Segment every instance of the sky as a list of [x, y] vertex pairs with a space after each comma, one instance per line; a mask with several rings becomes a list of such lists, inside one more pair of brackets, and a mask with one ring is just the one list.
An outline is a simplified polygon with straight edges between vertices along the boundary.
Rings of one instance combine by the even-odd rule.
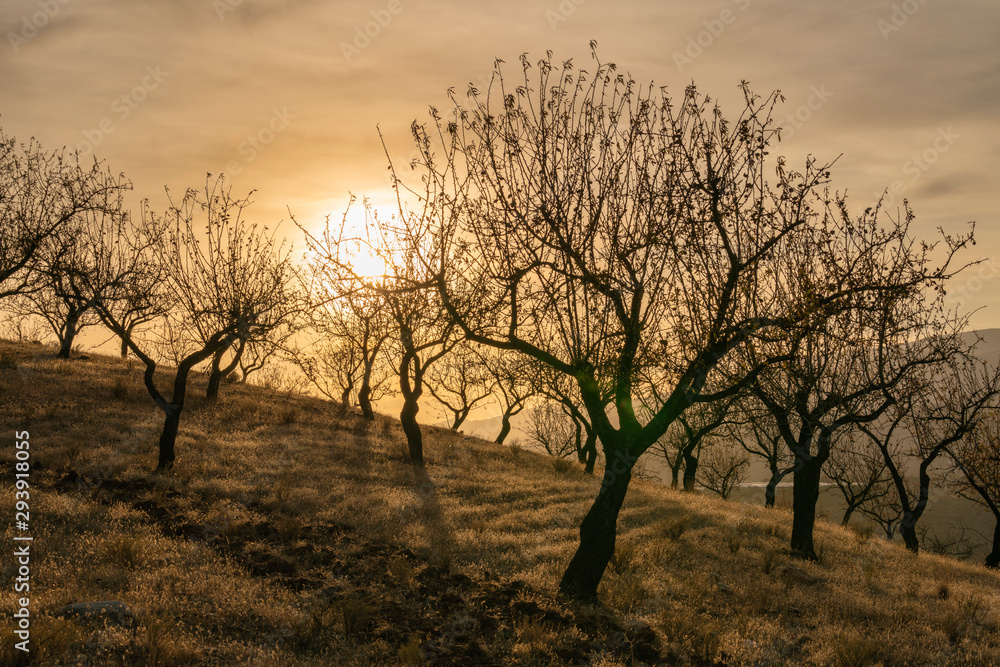
[[905, 197], [916, 213], [915, 231], [930, 239], [939, 226], [956, 235], [975, 219], [978, 243], [966, 257], [985, 260], [958, 279], [949, 294], [951, 305], [976, 311], [973, 327], [1000, 327], [1000, 193], [1000, 4], [994, 0], [910, 0], [900, 1], [739, 0], [657, 1], [560, 0], [491, 2], [427, 0], [318, 1], [314, 0], [6, 0], [0, 5], [0, 128], [22, 142], [33, 136], [48, 148], [66, 147], [99, 157], [134, 181], [136, 194], [164, 207], [164, 186], [175, 192], [205, 185], [206, 174], [225, 173], [238, 194], [255, 190], [252, 217], [270, 225], [284, 219], [288, 236], [303, 248], [288, 213], [313, 230], [343, 213], [350, 193], [370, 197], [377, 207], [392, 203], [381, 128], [390, 158], [399, 167], [412, 158], [411, 122], [426, 122], [430, 105], [448, 109], [447, 89], [487, 82], [498, 57], [516, 79], [522, 52], [537, 61], [550, 49], [558, 61], [572, 58], [577, 68], [594, 69], [589, 43], [596, 39], [599, 57], [644, 83], [651, 81], [679, 97], [691, 81], [735, 116], [740, 112], [739, 82], [746, 79], [760, 95], [779, 88], [786, 100], [776, 112], [785, 129], [775, 151], [800, 165], [807, 154], [836, 162], [831, 180], [859, 212], [874, 202], [885, 188], [896, 188], [887, 202], [895, 209]]

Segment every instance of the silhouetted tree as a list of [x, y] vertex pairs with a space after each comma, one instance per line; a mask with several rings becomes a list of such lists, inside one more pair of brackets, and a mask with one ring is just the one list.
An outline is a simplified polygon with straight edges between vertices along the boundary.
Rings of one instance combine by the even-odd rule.
[[[862, 429], [884, 415], [896, 402], [891, 393], [910, 386], [912, 377], [948, 360], [955, 352], [957, 341], [955, 330], [959, 325], [940, 311], [940, 295], [929, 305], [921, 292], [905, 285], [927, 270], [926, 258], [902, 251], [895, 256], [896, 264], [868, 267], [870, 281], [874, 277], [886, 289], [871, 295], [870, 304], [856, 299], [854, 307], [829, 319], [824, 328], [803, 329], [789, 341], [796, 354], [792, 361], [769, 368], [752, 387], [755, 397], [769, 410], [788, 449], [794, 457], [792, 551], [803, 558], [816, 559], [813, 543], [813, 529], [823, 466], [831, 455], [839, 430], [856, 425]], [[790, 343], [782, 341], [776, 344], [782, 349]], [[899, 287], [892, 286], [895, 280], [902, 280]], [[908, 340], [917, 333], [921, 340]]]
[[581, 404], [580, 398], [570, 378], [530, 359], [530, 365], [538, 370], [538, 393], [560, 404], [564, 413], [572, 420], [575, 436], [575, 445], [578, 461], [583, 464], [585, 473], [589, 475], [593, 474], [598, 457], [597, 434]]
[[578, 444], [581, 436], [579, 424], [575, 424], [562, 404], [549, 400], [545, 400], [531, 408], [528, 413], [528, 420], [531, 440], [540, 446], [550, 455], [559, 458], [564, 458], [576, 453], [579, 448]]
[[684, 467], [684, 449], [688, 441], [686, 436], [684, 427], [677, 421], [670, 425], [665, 433], [656, 441], [655, 446], [663, 456], [671, 472], [671, 479], [670, 488], [678, 489], [680, 474]]
[[734, 411], [738, 416], [723, 429], [724, 435], [741, 446], [748, 454], [765, 459], [770, 475], [765, 486], [765, 507], [773, 508], [775, 504], [777, 485], [794, 470], [794, 458], [785, 446], [783, 438], [771, 413], [750, 395], [743, 398], [737, 405]]
[[832, 448], [830, 457], [824, 469], [824, 475], [840, 490], [845, 502], [845, 509], [842, 519], [842, 525], [847, 527], [853, 513], [868, 504], [874, 503], [884, 496], [895, 492], [888, 475], [885, 463], [880, 452], [869, 444], [866, 438], [861, 437], [852, 429], [845, 429], [836, 438], [836, 444]]
[[[326, 275], [324, 286], [330, 296], [320, 297], [318, 304], [366, 293], [376, 294], [391, 331], [391, 343], [398, 358], [395, 368], [403, 401], [399, 419], [407, 441], [409, 459], [416, 464], [423, 465], [422, 435], [416, 418], [420, 408], [419, 403], [424, 391], [427, 372], [433, 364], [450, 352], [460, 339], [455, 323], [445, 310], [436, 290], [432, 288], [423, 259], [436, 257], [440, 246], [434, 238], [420, 232], [410, 235], [399, 233], [404, 225], [411, 229], [419, 229], [422, 224], [400, 208], [400, 220], [381, 220], [365, 201], [365, 230], [355, 230], [348, 227], [346, 211], [339, 228], [332, 228], [329, 222], [318, 236], [303, 228], [310, 250]], [[376, 254], [385, 266], [385, 274], [377, 277], [365, 276], [356, 266], [359, 252]]]
[[953, 444], [948, 451], [961, 476], [953, 482], [952, 486], [961, 496], [974, 501], [986, 508], [993, 516], [995, 520], [991, 549], [985, 560], [986, 567], [993, 568], [1000, 567], [1000, 407], [995, 400], [990, 410], [982, 415], [975, 427], [964, 436], [962, 440]]
[[495, 439], [496, 444], [503, 444], [512, 429], [511, 418], [521, 413], [529, 400], [538, 394], [537, 368], [530, 360], [518, 354], [494, 348], [476, 348], [475, 351], [484, 367], [492, 379], [493, 392], [499, 403], [501, 410], [501, 428]]
[[431, 394], [443, 407], [448, 418], [449, 428], [457, 431], [476, 407], [485, 403], [493, 394], [494, 388], [492, 375], [483, 363], [482, 359], [468, 342], [459, 342], [441, 362], [435, 365], [428, 375], [427, 387]]
[[[808, 159], [801, 174], [779, 165], [776, 184], [769, 183], [768, 146], [776, 132], [770, 116], [777, 94], [762, 100], [745, 89], [745, 111], [732, 122], [691, 86], [676, 104], [660, 87], [641, 88], [610, 65], [598, 64], [594, 73], [576, 72], [571, 61], [558, 67], [549, 56], [535, 67], [523, 57], [523, 82], [508, 87], [498, 66], [488, 91], [470, 90], [470, 109], [453, 97], [455, 117], [445, 120], [433, 109], [431, 128], [413, 124], [424, 185], [416, 194], [422, 206], [406, 236], [433, 238], [435, 253], [420, 256], [422, 269], [433, 276], [444, 307], [472, 342], [521, 352], [572, 378], [605, 454], [604, 484], [580, 528], [580, 543], [559, 584], [564, 593], [592, 599], [614, 550], [617, 519], [636, 461], [691, 404], [715, 401], [744, 388], [762, 369], [789, 357], [786, 351], [738, 371], [719, 364], [750, 340], [802, 325], [816, 327], [859, 295], [886, 289], [885, 276], [867, 266], [896, 247], [907, 258], [904, 226], [891, 226], [884, 234], [871, 216], [856, 222], [838, 213], [842, 202], [816, 191], [828, 178], [827, 166]], [[643, 424], [634, 407], [637, 385], [653, 375], [666, 399]], [[915, 268], [893, 277], [889, 284], [927, 284], [928, 273]]]
[[373, 247], [367, 238], [364, 243], [350, 236], [355, 231], [348, 228], [348, 213], [355, 200], [353, 196], [337, 230], [330, 227], [329, 218], [322, 234], [318, 238], [304, 229], [312, 256], [307, 269], [307, 290], [313, 303], [311, 327], [317, 332], [320, 340], [313, 354], [300, 349], [294, 355], [307, 378], [325, 395], [334, 400], [336, 391], [343, 405], [349, 405], [352, 397], [356, 397], [363, 415], [370, 420], [374, 419], [373, 402], [388, 394], [389, 351], [394, 329], [387, 301], [379, 286], [385, 284], [385, 277], [379, 279], [359, 275], [354, 266], [359, 250]]
[[203, 193], [189, 189], [178, 204], [172, 201], [163, 217], [144, 207], [142, 224], [125, 237], [128, 242], [115, 244], [111, 261], [157, 267], [157, 282], [150, 285], [168, 300], [170, 307], [163, 315], [163, 325], [178, 361], [169, 400], [158, 389], [153, 378], [158, 364], [151, 352], [151, 343], [128, 332], [120, 305], [125, 297], [113, 289], [105, 290], [97, 301], [102, 319], [146, 366], [145, 379], [147, 390], [166, 417], [159, 443], [158, 469], [170, 468], [175, 460], [175, 443], [186, 394], [188, 376], [193, 368], [239, 340], [257, 340], [281, 325], [296, 311], [288, 249], [274, 241], [274, 233], [247, 222], [242, 215], [250, 200], [233, 198], [221, 178], [208, 182]]
[[[926, 370], [909, 385], [897, 387], [892, 408], [884, 421], [859, 426], [881, 452], [897, 494], [902, 513], [899, 530], [907, 548], [915, 553], [920, 549], [916, 526], [927, 505], [931, 483], [930, 470], [937, 459], [959, 443], [975, 428], [978, 422], [993, 406], [1000, 391], [1000, 369], [993, 370], [966, 350], [952, 356], [947, 363]], [[916, 488], [907, 487], [907, 459], [917, 464]], [[903, 435], [910, 446], [901, 448], [905, 456], [894, 455], [892, 444]], [[908, 350], [899, 350], [899, 355], [908, 354]]]
[[728, 442], [717, 442], [708, 447], [705, 455], [701, 457], [701, 463], [699, 467], [698, 480], [703, 487], [718, 494], [723, 500], [727, 500], [733, 491], [737, 489], [745, 480], [750, 465], [748, 453]]
[[[76, 234], [87, 229], [87, 215], [98, 218], [121, 215], [123, 193], [132, 187], [122, 175], [114, 176], [105, 164], [94, 159], [89, 166], [78, 153], [67, 154], [63, 151], [47, 152], [33, 139], [26, 145], [19, 145], [0, 131], [0, 299], [11, 295], [32, 293], [47, 285], [53, 287], [54, 276], [72, 268], [64, 264], [75, 258], [66, 256], [73, 249]], [[71, 302], [75, 309], [66, 309], [66, 319], [60, 329], [71, 344], [72, 331], [64, 326], [78, 316], [79, 304]]]
[[100, 324], [100, 319], [88, 303], [79, 301], [71, 296], [71, 292], [65, 291], [66, 276], [49, 274], [42, 280], [45, 284], [37, 290], [25, 295], [14, 296], [10, 303], [10, 309], [22, 317], [38, 316], [48, 325], [50, 333], [55, 334], [59, 349], [57, 358], [69, 359], [76, 335], [85, 328]]

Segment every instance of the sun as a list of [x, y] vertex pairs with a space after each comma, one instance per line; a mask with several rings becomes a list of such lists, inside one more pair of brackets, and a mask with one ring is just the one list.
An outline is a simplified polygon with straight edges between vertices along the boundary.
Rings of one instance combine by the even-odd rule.
[[325, 208], [330, 211], [329, 222], [331, 231], [338, 230], [343, 223], [343, 237], [351, 240], [341, 246], [341, 261], [350, 266], [356, 276], [366, 279], [382, 278], [391, 272], [386, 264], [384, 231], [378, 225], [391, 218], [392, 212], [396, 207], [396, 202], [386, 197], [380, 199], [368, 198], [367, 210], [363, 200], [359, 197], [353, 203], [346, 199], [329, 202]]

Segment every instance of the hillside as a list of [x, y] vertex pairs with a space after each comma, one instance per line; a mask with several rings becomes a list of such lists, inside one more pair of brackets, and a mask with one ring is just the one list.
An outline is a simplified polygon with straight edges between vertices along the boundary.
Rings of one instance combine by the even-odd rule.
[[[406, 462], [399, 423], [383, 416], [374, 425], [321, 400], [285, 395], [254, 386], [224, 385], [219, 403], [204, 402], [204, 378], [193, 378], [179, 438], [177, 466], [168, 474], [151, 473], [162, 418], [144, 390], [139, 364], [97, 355], [62, 363], [47, 348], [0, 342], [0, 427], [8, 434], [0, 454], [2, 516], [15, 516], [13, 431], [29, 430], [31, 446], [31, 635], [35, 665], [261, 665], [838, 664], [1000, 664], [1000, 574], [931, 554], [916, 556], [874, 537], [820, 521], [816, 533], [821, 563], [794, 562], [787, 554], [790, 513], [680, 493], [653, 482], [634, 481], [621, 515], [617, 555], [603, 581], [598, 606], [567, 601], [557, 596], [557, 581], [576, 545], [577, 527], [601, 485], [572, 464], [435, 429], [425, 428], [426, 469], [416, 470]], [[105, 622], [57, 612], [69, 603], [123, 601], [129, 609]], [[7, 620], [15, 612], [16, 563], [5, 556], [0, 574], [0, 609]], [[0, 664], [13, 664], [15, 639], [7, 629], [0, 638]], [[7, 546], [17, 534], [10, 520], [2, 525]]]

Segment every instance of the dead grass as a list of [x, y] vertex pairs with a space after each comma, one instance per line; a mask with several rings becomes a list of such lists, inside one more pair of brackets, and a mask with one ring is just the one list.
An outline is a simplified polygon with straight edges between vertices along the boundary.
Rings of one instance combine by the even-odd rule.
[[[32, 633], [38, 664], [162, 664], [358, 665], [445, 664], [464, 654], [464, 664], [560, 664], [581, 641], [536, 603], [554, 599], [559, 576], [575, 549], [579, 524], [601, 484], [575, 464], [556, 467], [550, 459], [515, 446], [505, 447], [426, 427], [426, 468], [417, 471], [403, 460], [399, 424], [381, 415], [374, 425], [322, 400], [271, 395], [257, 387], [227, 383], [217, 404], [201, 400], [205, 380], [194, 379], [181, 426], [176, 469], [165, 475], [152, 474], [161, 416], [146, 394], [137, 367], [108, 356], [59, 363], [45, 348], [0, 342], [0, 414], [0, 428], [32, 432]], [[621, 513], [617, 552], [600, 589], [604, 608], [550, 607], [576, 619], [608, 615], [656, 632], [665, 662], [747, 664], [1000, 664], [1000, 576], [976, 565], [928, 554], [916, 557], [874, 536], [821, 522], [815, 534], [824, 551], [822, 564], [794, 562], [786, 551], [791, 512], [719, 501], [636, 479]], [[92, 626], [53, 615], [65, 603], [120, 599], [137, 611], [135, 627]], [[515, 612], [509, 619], [474, 615], [484, 590], [506, 591], [504, 582], [524, 582], [504, 598]], [[2, 512], [13, 516], [12, 447], [0, 449]], [[584, 656], [591, 664], [626, 664], [608, 640]], [[408, 604], [433, 605], [435, 626], [413, 626], [419, 613], [399, 616]], [[431, 581], [471, 577], [471, 588], [436, 589]], [[9, 631], [0, 637], [0, 664], [12, 664], [13, 650]], [[15, 572], [7, 558], [0, 569], [0, 584], [9, 593]], [[0, 597], [0, 613], [10, 619], [15, 596]], [[342, 573], [370, 564], [369, 581]], [[2, 537], [9, 544], [14, 530], [5, 524]]]

